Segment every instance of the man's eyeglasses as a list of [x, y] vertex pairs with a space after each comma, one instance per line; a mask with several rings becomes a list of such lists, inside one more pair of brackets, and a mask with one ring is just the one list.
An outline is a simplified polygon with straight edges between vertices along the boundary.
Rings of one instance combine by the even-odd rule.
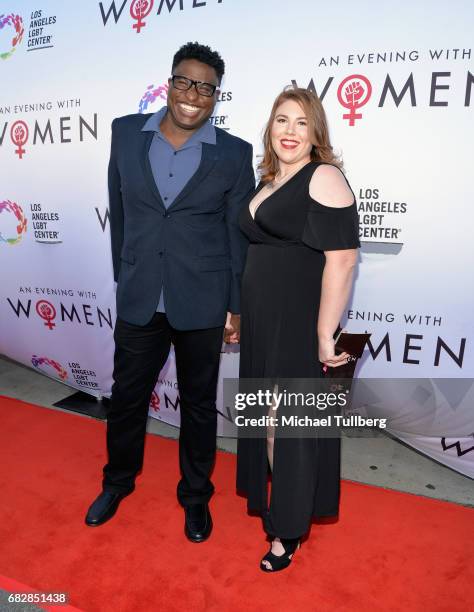
[[172, 75], [171, 80], [173, 87], [179, 90], [188, 90], [194, 85], [198, 93], [203, 96], [208, 97], [212, 97], [217, 89], [217, 86], [209, 83], [199, 81], [195, 81], [183, 76], [176, 75]]

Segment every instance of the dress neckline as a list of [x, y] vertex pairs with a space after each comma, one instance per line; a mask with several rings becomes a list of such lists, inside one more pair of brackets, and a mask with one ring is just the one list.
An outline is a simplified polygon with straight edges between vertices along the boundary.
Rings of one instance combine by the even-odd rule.
[[[258, 212], [261, 208], [263, 204], [269, 200], [270, 198], [283, 189], [295, 179], [305, 169], [312, 164], [319, 163], [311, 160], [303, 166], [290, 178], [285, 182], [277, 189], [264, 198], [261, 203], [257, 207], [253, 216], [250, 211], [250, 202], [248, 208], [249, 214], [253, 221], [255, 221]], [[254, 198], [266, 184], [265, 182], [261, 187], [258, 187], [254, 195]]]

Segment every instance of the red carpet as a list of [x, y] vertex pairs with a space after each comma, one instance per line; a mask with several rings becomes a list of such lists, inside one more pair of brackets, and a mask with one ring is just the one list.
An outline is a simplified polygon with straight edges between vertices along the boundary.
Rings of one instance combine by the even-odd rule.
[[176, 442], [148, 436], [144, 469], [134, 494], [123, 501], [117, 515], [109, 524], [93, 529], [82, 524], [87, 507], [99, 491], [101, 468], [105, 460], [105, 425], [89, 419], [46, 409], [0, 396], [1, 449], [0, 574], [39, 591], [67, 591], [70, 605], [87, 612], [198, 611], [367, 611], [465, 612], [472, 604], [471, 588], [474, 581], [474, 568], [469, 556], [474, 530], [474, 510], [452, 504], [348, 482], [343, 482], [340, 520], [333, 524], [313, 525], [311, 537], [297, 554], [288, 571], [270, 576], [258, 570], [258, 561], [267, 548], [258, 518], [246, 516], [244, 499], [234, 494], [235, 456], [219, 452], [214, 478], [216, 492], [211, 505], [216, 525], [211, 540], [198, 546], [184, 539], [182, 511], [175, 498], [178, 470]]

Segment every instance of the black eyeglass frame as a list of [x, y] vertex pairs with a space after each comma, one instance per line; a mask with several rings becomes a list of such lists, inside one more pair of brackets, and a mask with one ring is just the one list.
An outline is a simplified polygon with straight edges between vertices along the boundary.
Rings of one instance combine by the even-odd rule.
[[[207, 97], [212, 97], [215, 93], [219, 86], [205, 82], [193, 80], [181, 75], [172, 75], [170, 79], [172, 84], [174, 88], [180, 91], [188, 91], [193, 86], [194, 86], [198, 94]], [[183, 79], [189, 83], [189, 86], [185, 89], [176, 87], [174, 80], [176, 78]], [[209, 94], [203, 93], [197, 88], [201, 85], [205, 85], [212, 88], [214, 90]]]

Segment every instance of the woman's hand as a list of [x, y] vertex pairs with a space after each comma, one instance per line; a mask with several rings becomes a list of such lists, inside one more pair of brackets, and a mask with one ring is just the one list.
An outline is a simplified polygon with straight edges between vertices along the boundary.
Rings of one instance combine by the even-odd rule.
[[347, 352], [344, 352], [339, 355], [335, 355], [335, 343], [332, 338], [324, 339], [319, 338], [319, 361], [325, 365], [329, 367], [336, 367], [346, 364], [350, 356]]
[[234, 314], [228, 312], [224, 332], [224, 342], [228, 344], [236, 344], [240, 343], [240, 315]]

